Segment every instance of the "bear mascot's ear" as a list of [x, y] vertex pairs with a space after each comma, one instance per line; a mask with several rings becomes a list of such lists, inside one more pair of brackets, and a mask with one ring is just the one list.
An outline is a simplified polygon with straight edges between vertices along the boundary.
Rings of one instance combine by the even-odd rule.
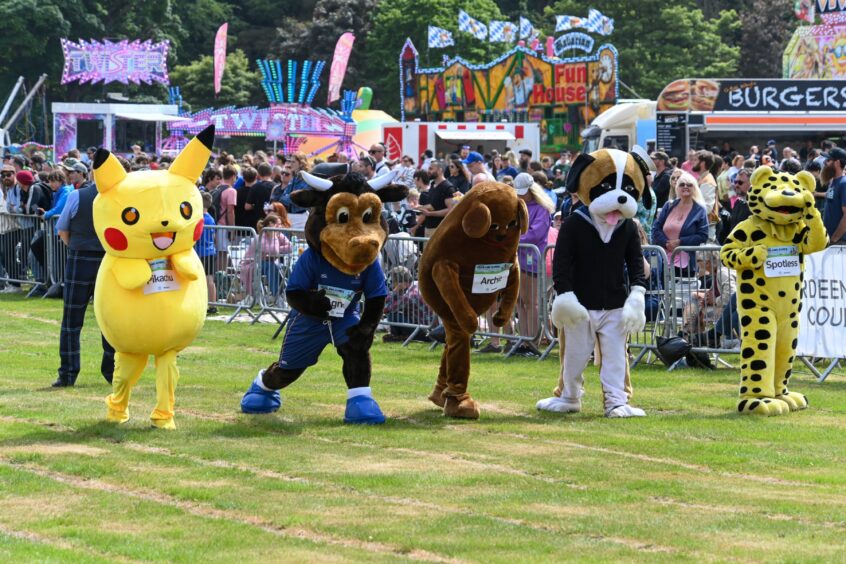
[[518, 199], [517, 219], [521, 234], [527, 234], [529, 227], [529, 218], [527, 206], [525, 202], [521, 199]]
[[565, 180], [565, 184], [567, 191], [571, 194], [577, 193], [578, 191], [580, 176], [596, 159], [587, 153], [581, 153], [576, 159], [572, 165]]
[[462, 228], [468, 237], [476, 239], [483, 237], [488, 231], [491, 225], [491, 214], [489, 208], [484, 204], [476, 200], [465, 214], [462, 220]]

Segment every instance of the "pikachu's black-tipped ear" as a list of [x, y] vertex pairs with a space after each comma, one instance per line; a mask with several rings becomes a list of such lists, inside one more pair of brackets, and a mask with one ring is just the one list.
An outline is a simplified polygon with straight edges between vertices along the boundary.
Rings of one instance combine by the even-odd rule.
[[99, 148], [95, 155], [93, 163], [93, 175], [95, 184], [99, 193], [106, 193], [122, 181], [127, 175], [126, 171], [114, 155], [104, 148]]
[[175, 174], [183, 177], [192, 182], [196, 182], [204, 169], [208, 161], [213, 143], [215, 129], [214, 125], [210, 125], [195, 136], [179, 154], [167, 171], [171, 174]]

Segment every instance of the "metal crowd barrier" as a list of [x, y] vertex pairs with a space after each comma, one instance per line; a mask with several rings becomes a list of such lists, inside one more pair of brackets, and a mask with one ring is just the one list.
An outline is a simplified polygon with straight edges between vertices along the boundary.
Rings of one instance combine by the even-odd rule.
[[45, 239], [47, 254], [47, 261], [49, 273], [49, 279], [52, 285], [64, 283], [65, 271], [67, 256], [67, 247], [61, 240], [58, 235], [58, 231], [56, 227], [58, 220], [58, 215], [45, 221]]
[[[670, 314], [667, 319], [668, 332], [672, 334], [682, 334], [693, 347], [694, 352], [715, 354], [718, 362], [728, 365], [719, 355], [740, 352], [740, 332], [736, 304], [736, 272], [722, 265], [719, 256], [720, 246], [714, 245], [675, 248], [670, 258], [672, 290], [668, 305]], [[682, 253], [686, 253], [688, 258], [684, 261]]]
[[[32, 285], [29, 295], [33, 295], [37, 291], [45, 286], [49, 279], [49, 266], [47, 248], [47, 234], [45, 230], [45, 223], [43, 219], [35, 215], [13, 214], [1, 213], [0, 218], [0, 281], [7, 285], [18, 286], [23, 284]], [[44, 237], [34, 250], [32, 246], [33, 239], [38, 232], [43, 233], [38, 237]]]
[[[308, 248], [304, 232], [287, 229], [267, 227], [263, 229], [258, 235], [249, 256], [257, 257], [257, 283], [260, 309], [254, 323], [264, 314], [268, 314], [281, 324], [279, 333], [284, 326], [290, 307], [286, 300], [285, 292], [287, 287], [287, 281], [294, 266], [300, 255]], [[285, 314], [281, 320], [277, 314]]]
[[251, 317], [254, 322], [259, 316], [252, 311], [262, 300], [258, 283], [258, 264], [253, 253], [257, 233], [251, 228], [228, 226], [209, 226], [205, 228], [214, 231], [216, 254], [213, 273], [217, 295], [209, 301], [209, 306], [234, 309], [226, 323], [231, 323], [239, 314], [245, 313]]

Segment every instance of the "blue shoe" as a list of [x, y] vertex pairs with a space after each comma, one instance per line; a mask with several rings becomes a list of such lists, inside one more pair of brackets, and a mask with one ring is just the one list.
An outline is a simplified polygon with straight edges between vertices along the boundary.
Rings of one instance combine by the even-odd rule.
[[281, 407], [282, 401], [279, 391], [266, 391], [259, 386], [254, 381], [241, 400], [241, 409], [243, 413], [252, 414], [263, 414], [272, 413], [276, 411]]
[[347, 400], [344, 422], [352, 424], [380, 424], [384, 423], [386, 419], [379, 406], [373, 398], [365, 396], [356, 396]]

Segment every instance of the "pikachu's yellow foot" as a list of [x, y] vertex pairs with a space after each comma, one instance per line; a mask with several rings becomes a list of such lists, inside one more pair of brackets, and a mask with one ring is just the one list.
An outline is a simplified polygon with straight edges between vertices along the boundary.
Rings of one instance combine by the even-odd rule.
[[750, 415], [770, 416], [787, 414], [791, 411], [788, 403], [779, 399], [770, 398], [742, 397], [737, 405], [738, 412], [743, 415]]
[[173, 417], [168, 419], [151, 419], [152, 426], [158, 428], [158, 429], [175, 430], [176, 426]]
[[121, 424], [127, 422], [129, 419], [129, 414], [127, 409], [115, 409], [110, 394], [105, 400], [107, 408], [107, 413], [106, 417], [107, 421]]
[[776, 398], [787, 403], [791, 411], [795, 411], [807, 409], [809, 403], [806, 396], [803, 394], [795, 392], [788, 392], [782, 395], [776, 396]]

